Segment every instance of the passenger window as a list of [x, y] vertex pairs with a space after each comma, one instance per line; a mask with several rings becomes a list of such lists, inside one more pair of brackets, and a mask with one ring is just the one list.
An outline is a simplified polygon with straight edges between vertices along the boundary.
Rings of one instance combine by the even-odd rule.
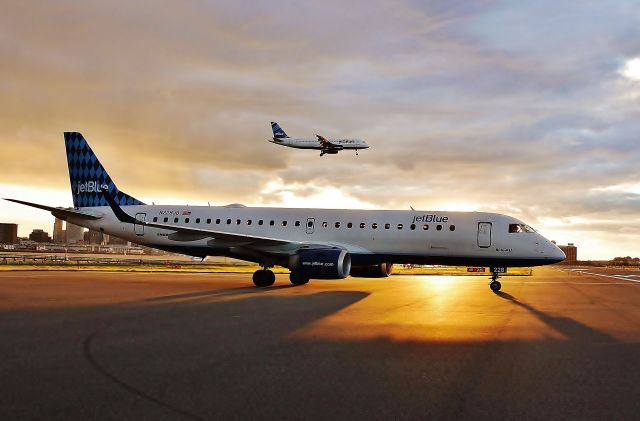
[[340, 222], [336, 222], [335, 224], [335, 228], [340, 228]]
[[402, 228], [403, 230], [403, 224], [398, 224], [397, 227], [397, 229], [401, 230]]
[[247, 225], [252, 225], [252, 220], [247, 220]]
[[236, 220], [236, 225], [240, 225], [241, 224], [241, 220], [239, 219]]
[[360, 228], [363, 229], [365, 228], [365, 223], [360, 223]]
[[372, 229], [377, 229], [378, 225], [377, 223], [373, 223], [372, 225]]
[[323, 228], [327, 228], [328, 227], [328, 223], [326, 222], [322, 222], [322, 226]]
[[353, 225], [350, 221], [347, 225], [347, 228], [352, 228]]
[[187, 223], [189, 223], [190, 218], [185, 218], [184, 222]]
[[274, 226], [275, 222], [274, 220], [270, 220], [270, 226]]
[[211, 220], [209, 217], [206, 221], [207, 224], [211, 224]]
[[301, 225], [300, 221], [295, 221], [295, 226], [298, 227]]
[[227, 219], [226, 223], [229, 225], [230, 223], [231, 225], [231, 219]]
[[286, 221], [282, 221], [282, 225], [285, 226], [287, 226], [287, 221], [285, 220]]
[[220, 219], [216, 219], [216, 223], [215, 221], [216, 224], [220, 224], [221, 220]]
[[166, 223], [167, 221], [168, 223], [168, 217], [164, 217], [163, 221]]
[[386, 229], [390, 229], [390, 224], [388, 223], [386, 223], [384, 227]]
[[429, 225], [428, 224], [424, 224], [423, 226], [423, 230], [425, 230], [425, 231], [429, 229]]
[[156, 217], [154, 217], [153, 220], [153, 222], [157, 222], [158, 218]]
[[439, 232], [440, 231], [442, 230], [442, 225], [437, 225], [436, 228]]
[[410, 227], [411, 230], [415, 230], [416, 226], [415, 224], [411, 224]]
[[175, 217], [177, 218], [174, 218], [174, 223], [178, 223], [179, 219], [180, 218]]
[[196, 219], [196, 224], [199, 224], [201, 221], [201, 219], [199, 218]]
[[456, 228], [455, 225], [452, 225], [449, 227], [450, 231], [455, 231]]
[[259, 220], [258, 223], [258, 225], [263, 225], [263, 220]]

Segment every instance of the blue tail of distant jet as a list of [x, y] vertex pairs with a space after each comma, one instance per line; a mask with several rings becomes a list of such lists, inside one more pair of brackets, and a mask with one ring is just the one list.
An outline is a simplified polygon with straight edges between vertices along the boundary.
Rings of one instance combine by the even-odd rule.
[[143, 205], [144, 203], [118, 190], [114, 183], [80, 132], [65, 132], [64, 136], [71, 186], [74, 208], [100, 206], [109, 206], [102, 192], [108, 189], [115, 202], [120, 206], [135, 205]]
[[274, 139], [280, 139], [289, 138], [289, 137], [279, 125], [279, 124], [275, 122], [271, 122], [272, 132], [273, 130]]

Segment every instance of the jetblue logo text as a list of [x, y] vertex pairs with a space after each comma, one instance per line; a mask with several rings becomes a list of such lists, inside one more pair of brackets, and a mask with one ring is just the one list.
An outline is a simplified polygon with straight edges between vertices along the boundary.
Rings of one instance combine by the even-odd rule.
[[426, 223], [433, 222], [437, 223], [440, 222], [444, 223], [448, 221], [448, 217], [446, 216], [438, 216], [434, 214], [425, 214], [423, 215], [417, 215], [413, 217], [413, 223], [424, 222]]
[[77, 190], [76, 194], [85, 193], [101, 193], [106, 190], [108, 190], [108, 186], [105, 184], [101, 185], [96, 181], [88, 181], [84, 183], [77, 185]]

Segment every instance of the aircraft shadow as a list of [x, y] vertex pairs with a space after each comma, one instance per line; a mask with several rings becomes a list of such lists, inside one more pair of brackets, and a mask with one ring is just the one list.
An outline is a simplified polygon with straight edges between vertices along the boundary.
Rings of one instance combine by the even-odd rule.
[[520, 301], [515, 297], [508, 293], [501, 291], [494, 293], [501, 298], [509, 301], [513, 304], [526, 310], [550, 327], [570, 340], [582, 342], [608, 343], [617, 342], [615, 338], [605, 333], [588, 326], [573, 319], [566, 317], [550, 315], [526, 303]]

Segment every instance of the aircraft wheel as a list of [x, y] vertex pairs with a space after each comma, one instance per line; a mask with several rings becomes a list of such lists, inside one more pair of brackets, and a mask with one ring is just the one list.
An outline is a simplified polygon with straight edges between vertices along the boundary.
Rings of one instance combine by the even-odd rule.
[[307, 278], [303, 276], [298, 272], [291, 272], [290, 275], [290, 282], [294, 285], [303, 285], [309, 282], [309, 278]]
[[272, 285], [275, 281], [275, 276], [273, 272], [269, 270], [265, 270], [261, 269], [254, 272], [253, 277], [253, 283], [258, 287], [267, 287]]
[[496, 281], [493, 281], [489, 284], [490, 288], [493, 292], [498, 292], [501, 288], [501, 284], [499, 281], [495, 280]]

